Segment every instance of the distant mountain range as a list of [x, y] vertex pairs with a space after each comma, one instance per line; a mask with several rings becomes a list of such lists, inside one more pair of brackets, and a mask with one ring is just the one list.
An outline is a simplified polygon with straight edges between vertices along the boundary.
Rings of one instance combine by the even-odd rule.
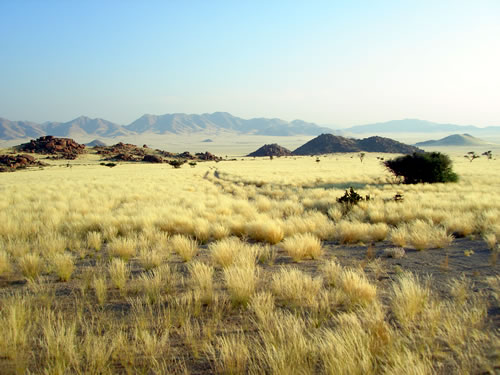
[[317, 135], [326, 131], [331, 132], [335, 130], [299, 120], [289, 122], [279, 119], [256, 118], [247, 120], [222, 112], [216, 112], [211, 114], [193, 115], [184, 114], [144, 115], [130, 124], [122, 126], [103, 119], [92, 119], [88, 117], [82, 116], [66, 123], [54, 122], [46, 122], [42, 124], [24, 121], [11, 121], [0, 117], [0, 139], [6, 140], [28, 138], [34, 138], [44, 135], [52, 135], [58, 137], [66, 137], [77, 138], [83, 136], [112, 138], [117, 137], [148, 133], [155, 134], [180, 134], [229, 132], [239, 134], [278, 136], [307, 135]]
[[476, 134], [491, 134], [500, 135], [500, 127], [491, 126], [484, 128], [436, 123], [414, 119], [397, 120], [374, 124], [354, 126], [346, 129], [334, 129], [307, 122], [301, 120], [287, 121], [275, 118], [263, 118], [243, 119], [224, 112], [217, 112], [210, 114], [185, 114], [145, 115], [127, 125], [121, 125], [99, 118], [93, 119], [83, 116], [67, 122], [47, 122], [40, 124], [28, 121], [12, 121], [0, 117], [0, 140], [9, 140], [35, 138], [45, 135], [52, 135], [58, 137], [68, 137], [78, 139], [83, 137], [90, 139], [99, 137], [108, 138], [122, 137], [146, 134], [173, 135], [185, 135], [206, 133], [215, 135], [223, 133], [274, 136], [289, 136], [302, 135], [315, 136], [325, 133], [331, 133], [339, 135], [347, 135], [364, 134], [371, 135], [387, 133], [429, 133], [464, 132]]
[[436, 146], [477, 146], [488, 145], [489, 143], [478, 138], [474, 137], [469, 134], [454, 134], [449, 136], [448, 136], [438, 140], [432, 140], [421, 142], [416, 143], [415, 146], [421, 147]]

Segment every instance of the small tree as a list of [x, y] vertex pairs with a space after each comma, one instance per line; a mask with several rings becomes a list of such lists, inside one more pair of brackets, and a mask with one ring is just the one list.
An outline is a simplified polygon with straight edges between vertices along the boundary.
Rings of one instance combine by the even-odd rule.
[[470, 163], [471, 162], [475, 159], [479, 158], [481, 156], [477, 155], [474, 151], [470, 151], [472, 152], [469, 152], [465, 155], [463, 156], [468, 159], [469, 159]]
[[452, 171], [452, 163], [450, 159], [447, 155], [436, 152], [426, 152], [422, 153], [416, 153], [395, 158], [384, 162], [384, 164], [396, 177], [402, 177], [405, 184], [425, 183], [448, 182], [454, 182], [458, 181], [458, 175]]
[[482, 154], [482, 155], [487, 157], [488, 160], [491, 160], [493, 158], [492, 151], [490, 150], [488, 151], [487, 151], [483, 153]]
[[362, 152], [358, 154], [358, 156], [361, 162], [362, 163], [364, 159], [366, 154], [363, 152]]

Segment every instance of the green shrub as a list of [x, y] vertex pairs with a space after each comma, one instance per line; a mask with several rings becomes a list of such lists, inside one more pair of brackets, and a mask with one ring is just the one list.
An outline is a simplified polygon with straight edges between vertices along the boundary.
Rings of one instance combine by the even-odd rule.
[[447, 155], [437, 152], [425, 152], [423, 153], [416, 153], [395, 158], [384, 162], [384, 164], [396, 177], [403, 177], [405, 184], [446, 182], [454, 182], [458, 181], [458, 175], [452, 171], [452, 163], [450, 159]]

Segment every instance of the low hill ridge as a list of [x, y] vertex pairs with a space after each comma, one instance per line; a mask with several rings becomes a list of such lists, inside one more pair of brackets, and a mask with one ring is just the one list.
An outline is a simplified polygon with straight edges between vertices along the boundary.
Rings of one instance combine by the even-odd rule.
[[293, 151], [293, 155], [314, 155], [332, 153], [343, 153], [364, 151], [369, 152], [395, 153], [410, 154], [414, 152], [421, 152], [424, 151], [414, 146], [407, 145], [397, 141], [387, 138], [376, 136], [358, 140], [330, 134], [322, 134]]

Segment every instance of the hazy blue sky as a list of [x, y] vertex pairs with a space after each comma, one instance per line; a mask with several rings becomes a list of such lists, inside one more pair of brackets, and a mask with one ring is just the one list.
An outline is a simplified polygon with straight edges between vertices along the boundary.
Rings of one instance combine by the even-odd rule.
[[344, 126], [405, 118], [419, 118], [433, 121], [463, 124], [500, 125], [500, 0], [331, 1], [238, 1], [152, 1], [0, 0], [1, 29], [0, 36], [0, 116], [13, 120], [66, 121], [83, 114], [124, 124], [129, 123], [145, 113], [160, 114], [176, 112], [197, 113], [225, 111], [241, 117], [279, 117], [287, 120], [300, 119], [325, 124]]

